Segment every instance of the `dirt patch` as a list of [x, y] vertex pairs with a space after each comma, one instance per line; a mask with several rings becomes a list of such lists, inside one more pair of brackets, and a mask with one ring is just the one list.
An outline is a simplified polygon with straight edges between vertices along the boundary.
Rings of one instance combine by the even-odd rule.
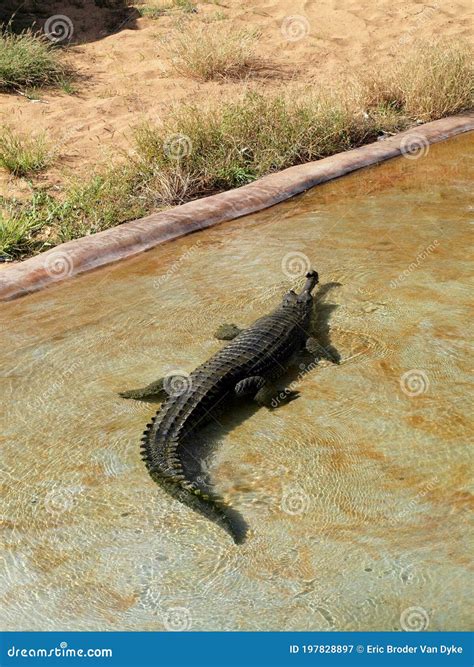
[[[180, 102], [207, 103], [209, 99], [230, 98], [252, 85], [271, 90], [287, 86], [289, 81], [317, 89], [327, 87], [337, 73], [347, 74], [365, 70], [369, 64], [382, 68], [409, 45], [421, 39], [443, 35], [449, 39], [470, 38], [472, 4], [466, 0], [442, 6], [412, 1], [395, 5], [388, 0], [369, 2], [326, 0], [316, 3], [282, 0], [255, 0], [249, 8], [236, 0], [229, 0], [222, 4], [197, 2], [192, 13], [174, 11], [155, 19], [138, 17], [138, 11], [117, 0], [75, 0], [71, 2], [41, 3], [40, 25], [54, 13], [68, 16], [73, 23], [74, 32], [71, 44], [66, 50], [67, 59], [79, 74], [75, 95], [51, 91], [39, 92], [36, 99], [29, 99], [23, 95], [5, 94], [0, 96], [1, 120], [17, 130], [46, 131], [59, 151], [59, 161], [32, 183], [60, 189], [70, 174], [87, 178], [95, 168], [116, 158], [120, 151], [130, 151], [132, 129], [143, 120], [158, 121], [167, 114], [170, 106]], [[212, 31], [225, 26], [258, 31], [257, 55], [275, 66], [256, 82], [211, 81], [204, 83], [177, 76], [169, 65], [169, 45], [173, 28], [179, 20], [203, 23]], [[28, 181], [10, 178], [3, 170], [0, 174], [0, 195], [28, 198], [31, 191]], [[40, 3], [29, 2], [26, 8]]]

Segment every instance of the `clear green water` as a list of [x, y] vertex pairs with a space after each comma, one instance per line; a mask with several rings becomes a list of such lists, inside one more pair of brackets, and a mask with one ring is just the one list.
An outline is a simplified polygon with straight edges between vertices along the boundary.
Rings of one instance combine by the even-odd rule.
[[[267, 211], [162, 246], [130, 260], [74, 279], [1, 307], [3, 423], [2, 436], [2, 625], [4, 629], [137, 630], [392, 630], [412, 625], [437, 630], [470, 630], [469, 524], [471, 462], [466, 443], [472, 431], [468, 411], [469, 231], [473, 218], [469, 195], [473, 134], [431, 147], [427, 155], [415, 161], [402, 158], [325, 185]], [[165, 495], [149, 478], [139, 456], [140, 434], [157, 405], [121, 400], [116, 392], [145, 384], [171, 371], [189, 372], [222, 345], [211, 334], [224, 321], [245, 325], [272, 308], [309, 261], [321, 273], [318, 332], [342, 355], [339, 367], [324, 360], [297, 381], [301, 397], [273, 413], [245, 406], [223, 415], [200, 435], [207, 449], [204, 463], [219, 491], [249, 524], [249, 537], [243, 546], [235, 546], [225, 532]]]

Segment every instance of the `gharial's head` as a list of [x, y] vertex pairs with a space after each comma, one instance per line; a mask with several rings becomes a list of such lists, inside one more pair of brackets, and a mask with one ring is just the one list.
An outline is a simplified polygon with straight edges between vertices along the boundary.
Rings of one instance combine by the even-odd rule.
[[309, 316], [311, 312], [313, 302], [312, 291], [319, 281], [318, 273], [314, 270], [310, 270], [306, 275], [306, 281], [302, 291], [298, 294], [291, 290], [283, 296], [282, 307], [292, 309], [296, 311], [302, 319], [303, 319]]

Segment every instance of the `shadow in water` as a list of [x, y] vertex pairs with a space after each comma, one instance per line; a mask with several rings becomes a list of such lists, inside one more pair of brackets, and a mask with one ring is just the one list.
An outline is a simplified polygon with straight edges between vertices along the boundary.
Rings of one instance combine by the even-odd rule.
[[314, 297], [313, 310], [313, 314], [311, 326], [311, 333], [317, 341], [321, 349], [317, 354], [320, 354], [319, 359], [326, 358], [340, 364], [341, 356], [337, 349], [332, 344], [330, 334], [329, 322], [332, 312], [337, 309], [338, 305], [326, 302], [325, 298], [332, 288], [341, 287], [341, 283], [335, 282], [332, 282], [322, 285]]
[[[220, 402], [220, 409], [210, 414], [210, 421], [185, 441], [179, 448], [179, 454], [187, 478], [196, 482], [205, 493], [217, 494], [210, 478], [207, 464], [227, 435], [241, 423], [252, 416], [256, 411], [263, 408], [254, 401], [243, 398], [238, 398], [229, 392], [228, 398]], [[340, 286], [340, 283], [327, 283], [320, 287], [314, 299], [312, 320], [308, 336], [314, 337], [317, 342], [316, 350], [298, 355], [289, 363], [287, 371], [281, 375], [277, 386], [282, 388], [278, 392], [286, 393], [284, 388], [290, 386], [294, 387], [305, 373], [312, 371], [319, 360], [328, 358], [337, 365], [342, 357], [331, 342], [329, 322], [331, 315], [338, 306], [324, 300], [331, 289]], [[229, 530], [236, 543], [243, 543], [248, 531], [248, 525], [242, 515], [230, 506], [224, 505], [223, 510]], [[278, 402], [279, 407], [296, 397], [298, 392], [287, 392], [288, 400], [283, 399]], [[306, 360], [303, 367], [301, 359]]]

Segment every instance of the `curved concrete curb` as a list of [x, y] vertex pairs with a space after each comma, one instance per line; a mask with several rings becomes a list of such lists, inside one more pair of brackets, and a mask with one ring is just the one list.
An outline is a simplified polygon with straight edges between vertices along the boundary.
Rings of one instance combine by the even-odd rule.
[[0, 276], [0, 300], [13, 299], [42, 288], [74, 275], [135, 255], [166, 241], [267, 208], [319, 184], [343, 175], [354, 170], [374, 164], [413, 150], [425, 149], [428, 145], [474, 129], [474, 113], [470, 113], [439, 120], [415, 127], [382, 141], [370, 144], [317, 161], [293, 167], [271, 174], [240, 188], [190, 202], [167, 211], [154, 214], [95, 234], [62, 244], [48, 251], [2, 270]]

